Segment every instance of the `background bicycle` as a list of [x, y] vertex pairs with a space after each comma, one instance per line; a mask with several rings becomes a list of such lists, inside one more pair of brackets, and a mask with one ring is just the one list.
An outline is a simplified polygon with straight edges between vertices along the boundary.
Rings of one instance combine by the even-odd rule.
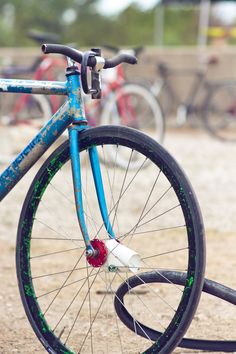
[[[101, 124], [120, 124], [132, 127], [139, 130], [152, 137], [157, 141], [161, 143], [163, 142], [165, 130], [165, 122], [161, 107], [158, 101], [154, 97], [149, 88], [139, 84], [135, 77], [132, 81], [126, 77], [124, 70], [121, 65], [106, 74], [104, 81], [105, 85], [104, 104], [101, 114]], [[131, 53], [138, 57], [143, 50], [143, 47], [121, 50], [112, 46], [105, 46], [105, 48], [115, 54], [124, 53]], [[139, 78], [140, 73], [135, 75]]]
[[[1, 94], [1, 109], [0, 113], [1, 117], [0, 124], [11, 125], [26, 124], [38, 127], [42, 126], [51, 114], [56, 111], [62, 102], [61, 99], [56, 96], [47, 97], [42, 95], [33, 95], [21, 94], [9, 96], [10, 95]], [[32, 60], [34, 61], [29, 65], [15, 65], [5, 66], [2, 68], [1, 75], [6, 78], [17, 78], [26, 77], [37, 80], [50, 80], [48, 81], [64, 79], [65, 60], [63, 57], [47, 58], [41, 54]], [[58, 36], [54, 34], [31, 31], [26, 35], [39, 45], [47, 41], [56, 42], [58, 41]]]
[[[161, 143], [164, 137], [164, 118], [160, 106], [148, 89], [140, 85], [128, 83], [125, 77], [125, 71], [122, 65], [117, 66], [119, 67], [109, 69], [107, 74], [103, 77], [103, 100], [91, 100], [90, 97], [84, 96], [86, 114], [91, 126], [111, 124], [130, 126], [147, 134]], [[26, 124], [38, 128], [46, 122], [49, 116], [56, 112], [62, 103], [63, 97], [53, 96], [49, 97], [45, 96], [23, 94], [13, 97], [13, 107], [11, 110], [11, 116], [3, 115], [1, 121], [7, 125]], [[3, 69], [3, 73], [9, 77], [21, 74], [31, 74], [32, 78], [37, 80], [41, 79], [49, 80], [62, 79], [65, 63], [64, 58], [46, 58], [40, 55], [30, 67], [10, 67]], [[53, 39], [55, 35], [47, 35], [43, 33], [31, 32], [29, 34], [31, 38], [40, 43], [45, 39]], [[6, 154], [0, 158], [0, 161], [11, 160], [16, 152], [21, 151], [14, 147], [8, 158]], [[18, 135], [18, 130], [12, 129], [10, 133], [14, 136], [13, 140], [17, 139]], [[34, 134], [34, 130], [30, 128], [24, 127], [22, 128], [30, 134]], [[139, 53], [142, 48], [138, 48], [132, 51], [134, 55]], [[4, 100], [8, 102], [8, 96], [5, 95]], [[119, 165], [125, 164], [121, 159]], [[10, 108], [7, 104], [8, 113]], [[111, 150], [111, 160], [113, 154]]]
[[[203, 127], [212, 135], [217, 138], [224, 141], [236, 141], [236, 81], [231, 79], [215, 80], [211, 80], [207, 79], [208, 65], [217, 65], [218, 59], [214, 56], [207, 58], [207, 62], [200, 64], [199, 69], [173, 69], [164, 62], [157, 63], [157, 73], [158, 77], [151, 86], [151, 90], [155, 96], [160, 100], [164, 114], [168, 120], [172, 117], [177, 125], [181, 126], [187, 121], [196, 126], [203, 123]], [[186, 97], [182, 100], [178, 93], [178, 88], [175, 84], [175, 79], [180, 76], [185, 77], [193, 76], [193, 80]]]
[[[0, 97], [0, 127], [5, 133], [2, 142], [3, 148], [0, 154], [0, 164], [12, 161], [18, 152], [19, 153], [29, 139], [33, 137], [36, 132], [61, 105], [64, 99], [58, 96], [52, 96], [48, 97], [44, 95], [15, 94], [9, 95], [2, 93]], [[26, 77], [37, 80], [51, 80], [64, 79], [65, 61], [64, 57], [46, 58], [41, 54], [31, 59], [32, 63], [28, 65], [9, 64], [1, 68], [1, 76], [9, 79]], [[26, 35], [39, 45], [47, 40], [58, 41], [59, 39], [56, 34], [31, 31]], [[11, 140], [11, 144], [7, 143]]]

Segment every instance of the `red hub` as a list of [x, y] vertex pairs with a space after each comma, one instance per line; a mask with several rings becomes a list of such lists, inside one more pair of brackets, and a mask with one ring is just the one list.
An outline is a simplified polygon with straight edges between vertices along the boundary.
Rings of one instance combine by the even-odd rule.
[[87, 256], [87, 260], [90, 265], [94, 267], [101, 267], [106, 262], [108, 254], [108, 250], [103, 240], [95, 239], [91, 241], [91, 244], [95, 251], [96, 251], [96, 255], [94, 256]]

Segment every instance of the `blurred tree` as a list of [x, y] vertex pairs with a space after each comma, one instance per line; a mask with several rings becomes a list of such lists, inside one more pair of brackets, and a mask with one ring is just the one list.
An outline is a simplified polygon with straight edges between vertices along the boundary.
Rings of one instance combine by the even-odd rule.
[[117, 19], [119, 26], [119, 31], [121, 34], [119, 41], [120, 45], [122, 44], [121, 40], [125, 41], [124, 45], [153, 45], [154, 16], [154, 10], [141, 11], [139, 7], [134, 5], [129, 6], [124, 12], [123, 11]]
[[[33, 29], [48, 32], [53, 32], [61, 35], [62, 41], [69, 40], [70, 42], [77, 37], [69, 38], [68, 28], [72, 25], [71, 22], [77, 23], [80, 22], [89, 23], [93, 16], [93, 6], [96, 2], [96, 0], [42, 0], [38, 1], [32, 0], [1, 0], [0, 7], [1, 18], [0, 23], [0, 28], [4, 30], [4, 14], [6, 14], [6, 8], [11, 6], [14, 19], [11, 28], [8, 29], [8, 37], [2, 36], [0, 38], [0, 45], [13, 45], [17, 46], [24, 45], [28, 45], [32, 44], [28, 38], [27, 40], [26, 34], [28, 30]], [[84, 29], [80, 32], [83, 33]]]
[[[156, 13], [154, 8], [144, 11], [133, 3], [125, 10], [116, 16], [104, 16], [98, 12], [97, 8], [98, 0], [0, 0], [0, 46], [28, 46], [34, 44], [26, 35], [28, 31], [32, 29], [44, 32], [53, 32], [58, 34], [61, 38], [61, 43], [69, 43], [73, 42], [77, 43], [78, 47], [84, 47], [97, 46], [106, 43], [118, 46], [145, 45], [153, 45], [154, 41], [154, 34], [155, 26], [154, 21]], [[165, 10], [164, 29], [164, 45], [189, 45], [196, 44], [197, 37], [198, 17], [198, 12], [197, 8], [192, 6], [185, 8], [177, 6], [173, 7], [168, 6]]]
[[165, 11], [165, 16], [164, 39], [164, 44], [173, 46], [178, 45], [192, 45], [196, 45], [198, 30], [198, 26], [199, 8], [195, 6], [180, 7], [175, 5], [170, 7], [168, 6]]

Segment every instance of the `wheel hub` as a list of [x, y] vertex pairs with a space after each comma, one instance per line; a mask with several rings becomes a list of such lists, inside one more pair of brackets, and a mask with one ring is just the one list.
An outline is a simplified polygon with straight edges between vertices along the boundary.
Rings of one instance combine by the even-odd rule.
[[106, 263], [108, 254], [108, 250], [103, 240], [95, 239], [91, 241], [91, 244], [93, 248], [95, 251], [95, 256], [87, 256], [87, 260], [90, 265], [94, 267], [100, 267]]

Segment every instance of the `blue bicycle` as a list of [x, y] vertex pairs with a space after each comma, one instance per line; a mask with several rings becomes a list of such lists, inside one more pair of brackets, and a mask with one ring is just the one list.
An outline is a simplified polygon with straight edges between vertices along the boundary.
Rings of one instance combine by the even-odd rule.
[[[120, 126], [105, 126], [90, 128], [84, 115], [81, 88], [95, 99], [101, 97], [100, 76], [102, 69], [113, 67], [123, 62], [135, 64], [136, 58], [127, 54], [108, 59], [102, 58], [100, 50], [96, 48], [84, 53], [62, 45], [45, 44], [42, 48], [45, 53], [58, 53], [68, 57], [65, 82], [0, 79], [0, 91], [69, 96], [67, 100], [35, 137], [0, 176], [0, 201], [4, 198], [33, 165], [67, 128], [69, 138], [50, 155], [38, 171], [27, 193], [19, 221], [16, 250], [17, 275], [22, 302], [31, 325], [44, 348], [50, 353], [170, 353], [178, 345], [189, 325], [196, 309], [202, 288], [205, 262], [203, 225], [197, 201], [188, 180], [174, 159], [157, 143], [149, 137], [133, 129]], [[168, 276], [167, 269], [183, 271], [186, 275], [183, 287], [176, 285]], [[144, 272], [157, 274], [165, 281], [155, 282], [145, 281]], [[121, 297], [117, 292], [123, 283], [127, 285], [125, 301], [117, 307]], [[155, 338], [151, 338], [139, 320], [159, 332]], [[141, 283], [137, 291], [129, 283], [131, 275]], [[131, 326], [122, 322], [117, 311], [130, 318]], [[117, 162], [121, 157], [127, 163], [121, 168]], [[79, 71], [76, 62], [81, 64]]]

